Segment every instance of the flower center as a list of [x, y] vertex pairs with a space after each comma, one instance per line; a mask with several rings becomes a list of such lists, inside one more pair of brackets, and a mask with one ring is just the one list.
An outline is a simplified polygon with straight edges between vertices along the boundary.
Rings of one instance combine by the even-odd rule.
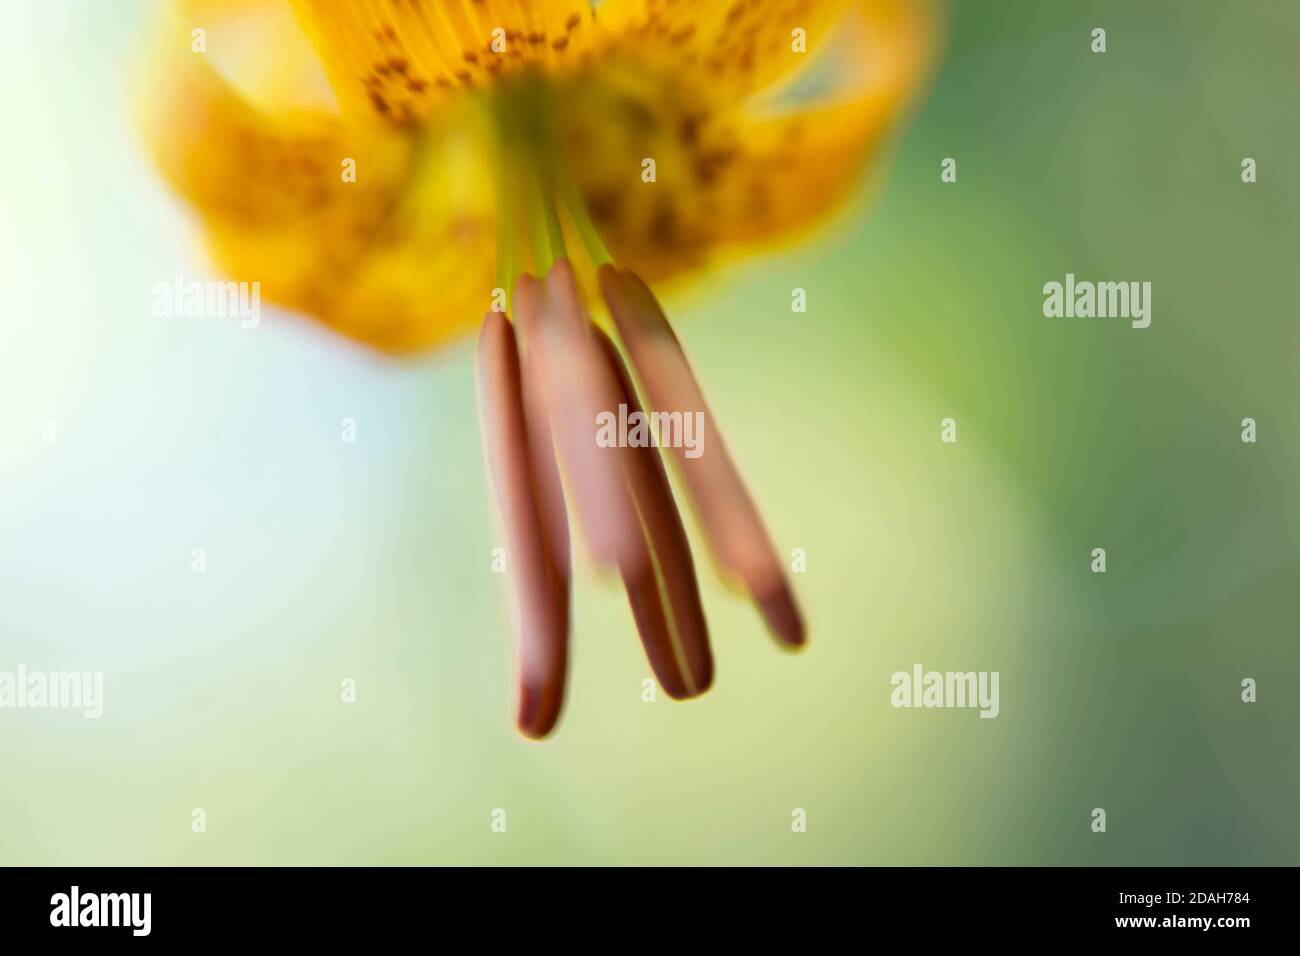
[[566, 234], [578, 240], [593, 271], [612, 260], [593, 222], [573, 174], [564, 160], [554, 122], [556, 89], [538, 74], [526, 73], [503, 82], [484, 96], [485, 108], [495, 140], [495, 172], [499, 203], [498, 226], [498, 285], [509, 294], [519, 276], [528, 271], [543, 276], [557, 260], [568, 257]]

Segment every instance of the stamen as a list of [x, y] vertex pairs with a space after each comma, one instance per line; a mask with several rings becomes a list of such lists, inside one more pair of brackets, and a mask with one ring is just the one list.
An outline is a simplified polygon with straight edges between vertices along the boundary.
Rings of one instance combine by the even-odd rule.
[[612, 258], [591, 218], [586, 204], [580, 194], [576, 183], [571, 176], [559, 176], [559, 188], [569, 220], [582, 243], [593, 267], [598, 268], [607, 264], [612, 264]]
[[533, 168], [537, 184], [536, 191], [537, 201], [540, 207], [541, 218], [545, 226], [546, 246], [550, 260], [538, 268], [549, 268], [553, 264], [567, 257], [565, 242], [555, 203], [553, 186], [545, 165], [537, 165]]
[[501, 195], [507, 198], [507, 209], [521, 210], [532, 253], [534, 270], [543, 275], [556, 262], [567, 257], [565, 238], [556, 204], [559, 183], [552, 157], [558, 151], [545, 118], [550, 111], [545, 102], [548, 92], [543, 85], [524, 78], [515, 83], [503, 86], [483, 101], [491, 115], [496, 130], [498, 179]]
[[546, 409], [543, 376], [542, 356], [539, 349], [526, 345], [536, 341], [541, 310], [542, 284], [531, 275], [522, 275], [517, 285], [515, 296], [516, 316], [525, 346], [522, 367], [524, 411], [528, 429], [537, 499], [547, 530], [555, 567], [567, 586], [570, 575], [570, 550], [567, 512]]
[[[647, 656], [661, 684], [672, 698], [687, 698], [704, 693], [713, 681], [713, 662], [690, 547], [658, 450], [653, 445], [636, 449], [624, 459], [625, 475], [641, 527], [646, 555], [642, 573], [623, 571], [628, 597]], [[616, 371], [629, 415], [642, 412], [635, 388], [613, 342], [599, 329], [595, 337], [611, 367]]]
[[[750, 593], [775, 637], [790, 648], [805, 643], [804, 625], [782, 566], [747, 491], [723, 443], [680, 346], [650, 290], [633, 274], [615, 269], [574, 181], [556, 162], [548, 128], [537, 117], [536, 89], [525, 85], [492, 100], [500, 157], [498, 176], [503, 207], [498, 266], [502, 289], [523, 262], [514, 239], [520, 226], [529, 234], [533, 267], [546, 273], [544, 281], [522, 273], [510, 305], [522, 331], [522, 362], [510, 321], [497, 312], [486, 317], [479, 344], [485, 443], [510, 546], [518, 609], [520, 696], [518, 726], [528, 736], [543, 736], [554, 726], [560, 711], [566, 668], [570, 562], [565, 487], [571, 492], [595, 561], [619, 570], [648, 660], [664, 690], [674, 698], [696, 697], [711, 686], [714, 668], [690, 545], [657, 446], [598, 445], [596, 428], [603, 415], [626, 407], [628, 416], [643, 414], [635, 385], [613, 342], [586, 315], [568, 257], [557, 198], [564, 204], [567, 222], [597, 269], [602, 292], [652, 407], [700, 416], [709, 435], [708, 452], [689, 458], [687, 447], [674, 448], [678, 464], [704, 533], [724, 575], [737, 578]], [[510, 210], [523, 210], [522, 220], [511, 220]]]
[[506, 535], [508, 568], [516, 599], [516, 624], [520, 694], [517, 722], [520, 732], [535, 739], [547, 735], [557, 722], [562, 704], [567, 665], [568, 595], [567, 570], [562, 576], [554, 563], [534, 478], [518, 354], [513, 327], [503, 314], [488, 312], [480, 333], [478, 394], [485, 450]]
[[710, 444], [707, 452], [691, 459], [684, 448], [673, 449], [698, 519], [723, 574], [737, 577], [756, 601], [773, 635], [792, 648], [806, 641], [804, 626], [784, 571], [741, 476], [722, 441], [715, 423], [680, 345], [652, 293], [634, 274], [604, 265], [598, 274], [604, 296], [652, 407], [662, 410], [701, 412]]
[[618, 407], [622, 391], [616, 377], [593, 338], [594, 329], [580, 305], [572, 270], [566, 259], [558, 261], [544, 283], [538, 334], [526, 347], [538, 350], [545, 404], [563, 472], [574, 493], [581, 521], [595, 559], [604, 566], [642, 572], [645, 558], [640, 525], [623, 476], [627, 448], [599, 449], [594, 438], [599, 413]]

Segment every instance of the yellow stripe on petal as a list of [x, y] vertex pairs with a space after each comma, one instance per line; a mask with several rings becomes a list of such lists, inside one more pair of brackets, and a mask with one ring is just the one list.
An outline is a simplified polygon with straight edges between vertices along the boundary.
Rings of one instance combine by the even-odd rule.
[[527, 68], [568, 69], [603, 41], [604, 32], [598, 28], [591, 4], [585, 0], [333, 0], [290, 0], [345, 105], [395, 124], [418, 124], [431, 114], [444, 92], [489, 87], [496, 79]]

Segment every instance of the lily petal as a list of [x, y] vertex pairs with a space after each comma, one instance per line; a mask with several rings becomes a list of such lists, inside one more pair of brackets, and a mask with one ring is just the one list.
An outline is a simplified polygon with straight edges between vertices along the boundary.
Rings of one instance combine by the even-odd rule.
[[576, 59], [597, 40], [596, 14], [589, 0], [549, 0], [520, 3], [509, 0], [291, 0], [343, 103], [368, 115], [399, 124], [421, 123], [448, 91], [472, 88], [526, 67], [553, 68]]
[[[613, 258], [652, 282], [725, 258], [797, 238], [819, 224], [856, 192], [866, 165], [910, 103], [928, 67], [938, 28], [932, 4], [921, 0], [828, 0], [794, 5], [765, 20], [747, 12], [760, 4], [703, 3], [671, 5], [701, 25], [676, 45], [673, 31], [661, 38], [655, 29], [602, 55], [589, 72], [574, 79], [564, 95], [558, 97], [560, 136], [581, 194]], [[808, 29], [808, 54], [792, 52], [791, 30]], [[731, 10], [742, 10], [742, 29], [726, 27]], [[655, 162], [654, 182], [641, 180], [647, 158]]]
[[467, 118], [466, 104], [449, 105], [417, 139], [382, 127], [359, 127], [325, 111], [269, 111], [241, 94], [204, 56], [191, 53], [183, 25], [173, 21], [162, 32], [147, 83], [149, 107], [141, 112], [146, 141], [167, 179], [203, 218], [210, 250], [222, 272], [239, 281], [259, 282], [262, 300], [313, 315], [336, 331], [385, 351], [401, 354], [439, 344], [468, 330], [490, 300], [495, 283], [496, 201], [478, 130]]
[[[672, 64], [682, 72], [697, 74], [709, 88], [728, 98], [744, 97], [801, 70], [857, 0], [705, 0], [610, 0], [601, 7], [601, 20], [605, 25], [620, 24], [624, 42], [641, 56]], [[795, 49], [795, 30], [800, 31], [799, 51]]]

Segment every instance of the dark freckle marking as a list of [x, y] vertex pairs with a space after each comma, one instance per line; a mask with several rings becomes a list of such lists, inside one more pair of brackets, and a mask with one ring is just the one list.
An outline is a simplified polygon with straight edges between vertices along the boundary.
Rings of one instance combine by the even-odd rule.
[[677, 222], [676, 213], [671, 201], [663, 201], [658, 204], [649, 224], [649, 235], [656, 242], [662, 246], [671, 246], [677, 231]]
[[691, 146], [698, 142], [701, 117], [693, 114], [685, 114], [680, 118], [678, 130], [678, 137], [681, 143], [687, 146]]
[[653, 111], [640, 101], [631, 97], [621, 99], [620, 104], [630, 125], [636, 128], [652, 131], [657, 127], [656, 118]]
[[592, 193], [586, 196], [587, 207], [594, 219], [598, 222], [606, 224], [614, 223], [619, 220], [622, 208], [622, 195], [617, 189], [609, 189]]
[[703, 184], [712, 185], [717, 179], [719, 173], [734, 160], [735, 156], [734, 151], [718, 149], [700, 153], [695, 159], [693, 166], [693, 171], [697, 179]]

